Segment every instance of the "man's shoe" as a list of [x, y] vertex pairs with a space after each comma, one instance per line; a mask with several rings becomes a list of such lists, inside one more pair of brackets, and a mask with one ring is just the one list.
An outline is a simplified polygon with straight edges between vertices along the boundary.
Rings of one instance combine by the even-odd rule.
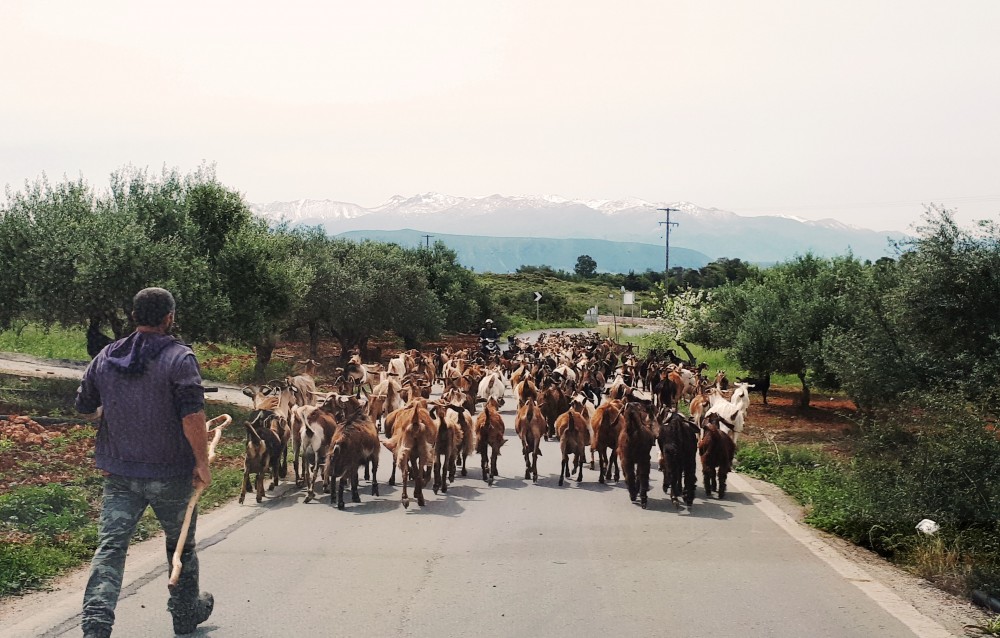
[[178, 610], [173, 611], [173, 626], [175, 634], [185, 635], [194, 632], [198, 625], [206, 621], [210, 616], [214, 608], [214, 597], [209, 593], [203, 591], [192, 609]]
[[84, 631], [83, 638], [110, 638], [111, 634], [111, 630], [109, 629], [105, 630], [90, 630]]

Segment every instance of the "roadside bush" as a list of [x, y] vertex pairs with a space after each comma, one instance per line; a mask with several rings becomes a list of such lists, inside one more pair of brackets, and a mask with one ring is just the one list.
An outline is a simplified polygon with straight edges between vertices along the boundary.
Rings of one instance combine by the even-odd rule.
[[0, 543], [0, 595], [22, 592], [28, 589], [38, 586], [67, 568], [77, 565], [80, 559], [57, 548], [34, 542], [22, 544], [8, 543]]
[[23, 532], [38, 533], [53, 536], [76, 530], [87, 522], [90, 507], [85, 494], [82, 489], [53, 484], [51, 485], [21, 487], [7, 494], [0, 495], [0, 520]]

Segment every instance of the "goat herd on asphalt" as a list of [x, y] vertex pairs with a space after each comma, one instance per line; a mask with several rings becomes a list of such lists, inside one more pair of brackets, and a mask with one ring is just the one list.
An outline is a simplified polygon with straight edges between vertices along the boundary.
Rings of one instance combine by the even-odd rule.
[[[345, 508], [344, 491], [349, 481], [352, 501], [359, 503], [358, 474], [361, 466], [375, 496], [379, 495], [377, 476], [381, 445], [391, 452], [394, 458], [389, 484], [394, 486], [399, 469], [403, 507], [409, 507], [408, 483], [412, 481], [414, 498], [421, 507], [425, 504], [423, 489], [429, 480], [433, 491], [446, 493], [457, 474], [467, 476], [467, 457], [479, 454], [483, 481], [492, 486], [497, 473], [497, 458], [507, 439], [500, 412], [509, 388], [518, 406], [514, 425], [525, 463], [525, 480], [538, 481], [538, 457], [549, 448], [542, 441], [557, 441], [561, 462], [558, 485], [571, 478], [582, 482], [587, 446], [590, 450], [590, 469], [598, 471], [598, 482], [617, 482], [623, 473], [631, 500], [647, 508], [652, 446], [657, 445], [664, 489], [675, 506], [694, 504], [696, 481], [696, 457], [700, 457], [706, 496], [725, 497], [727, 477], [749, 404], [750, 383], [729, 384], [722, 370], [711, 381], [702, 375], [707, 365], [690, 368], [670, 350], [660, 356], [653, 350], [640, 360], [631, 349], [591, 334], [542, 334], [534, 345], [515, 339], [509, 350], [490, 359], [478, 351], [443, 348], [427, 354], [410, 349], [383, 365], [365, 365], [356, 353], [343, 370], [338, 367], [335, 392], [316, 392], [316, 360], [299, 361], [303, 373], [243, 389], [255, 406], [245, 426], [247, 441], [240, 504], [251, 488], [262, 501], [266, 473], [271, 475], [270, 490], [287, 474], [287, 451], [291, 445], [295, 486], [306, 489], [306, 503], [316, 498], [317, 480], [341, 510]], [[689, 417], [680, 412], [680, 402], [687, 402]], [[440, 394], [432, 400], [431, 389], [440, 386]]]

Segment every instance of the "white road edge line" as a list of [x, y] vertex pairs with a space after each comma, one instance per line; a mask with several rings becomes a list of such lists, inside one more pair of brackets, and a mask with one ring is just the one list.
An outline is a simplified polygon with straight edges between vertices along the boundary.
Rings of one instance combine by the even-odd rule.
[[937, 622], [923, 614], [913, 606], [862, 569], [841, 555], [815, 534], [796, 521], [767, 498], [759, 493], [739, 475], [734, 473], [729, 475], [729, 483], [751, 498], [756, 506], [769, 518], [786, 532], [855, 586], [887, 612], [906, 626], [920, 638], [953, 638], [954, 635]]

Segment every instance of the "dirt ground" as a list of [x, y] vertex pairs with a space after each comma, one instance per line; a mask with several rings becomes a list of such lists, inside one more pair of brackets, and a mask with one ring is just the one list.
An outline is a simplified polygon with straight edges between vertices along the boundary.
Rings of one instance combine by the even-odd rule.
[[760, 394], [751, 394], [751, 405], [748, 411], [744, 433], [745, 438], [752, 441], [773, 441], [778, 444], [816, 444], [832, 454], [845, 457], [852, 453], [852, 436], [856, 431], [855, 420], [857, 409], [853, 402], [843, 397], [832, 397], [814, 391], [809, 410], [803, 411], [796, 405], [800, 395], [799, 388], [771, 387], [768, 397], [768, 404], [764, 405]]

